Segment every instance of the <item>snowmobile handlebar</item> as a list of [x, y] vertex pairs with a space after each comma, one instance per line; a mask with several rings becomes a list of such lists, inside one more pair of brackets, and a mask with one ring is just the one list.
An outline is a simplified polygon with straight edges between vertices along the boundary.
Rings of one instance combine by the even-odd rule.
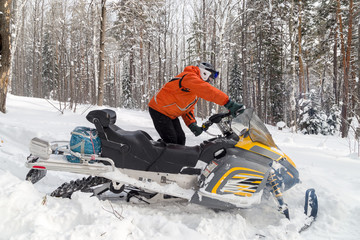
[[204, 131], [207, 131], [209, 127], [215, 123], [219, 123], [223, 118], [230, 116], [230, 112], [225, 112], [227, 113], [218, 113], [211, 116], [210, 116], [208, 120], [201, 125], [203, 126], [201, 126]]

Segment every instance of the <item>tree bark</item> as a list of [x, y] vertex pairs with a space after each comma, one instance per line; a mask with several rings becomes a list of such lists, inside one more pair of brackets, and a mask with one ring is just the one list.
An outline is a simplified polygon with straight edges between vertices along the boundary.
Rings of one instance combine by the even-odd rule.
[[[38, 65], [38, 82], [39, 86], [38, 91], [39, 97], [43, 98], [44, 97], [42, 82], [42, 74], [43, 70], [42, 68], [43, 60], [43, 56], [41, 53], [39, 54]], [[44, 0], [42, 0], [41, 3], [41, 11], [40, 30], [40, 40], [39, 45], [40, 43], [39, 49], [39, 53], [40, 51], [41, 52], [43, 48], [43, 39], [44, 33], [43, 35], [44, 29]]]
[[258, 35], [259, 34], [258, 38], [257, 51], [258, 64], [257, 81], [257, 112], [261, 120], [262, 119], [263, 119], [262, 99], [261, 86], [261, 82], [263, 77], [262, 72], [262, 48], [263, 41], [262, 34], [262, 22], [260, 28]]
[[302, 55], [302, 47], [301, 43], [302, 39], [302, 32], [301, 34], [302, 28], [302, 2], [303, 1], [299, 0], [299, 6], [298, 25], [298, 53], [299, 71], [299, 90], [300, 96], [306, 92], [305, 80], [304, 75], [304, 69]]
[[39, 2], [35, 1], [34, 5], [33, 20], [33, 30], [32, 34], [33, 36], [32, 57], [32, 96], [35, 97], [39, 97], [38, 91], [39, 87], [39, 82], [37, 71], [39, 70], [37, 69], [38, 63], [37, 65], [38, 57], [37, 51], [38, 31], [38, 14]]
[[337, 55], [338, 35], [338, 25], [335, 29], [334, 38], [333, 56], [333, 89], [335, 100], [335, 104], [339, 104], [339, 100], [338, 83], [338, 66]]
[[104, 61], [105, 41], [106, 13], [106, 0], [102, 0], [101, 3], [101, 18], [100, 27], [101, 25], [100, 34], [100, 41], [99, 62], [99, 73], [98, 94], [98, 101], [97, 105], [100, 106], [104, 105], [103, 104], [104, 96], [104, 79], [105, 65]]
[[[360, 118], [360, 81], [357, 81], [356, 86], [357, 92], [358, 93], [354, 95], [356, 96], [355, 113], [357, 114], [359, 120]], [[358, 55], [357, 68], [358, 72], [357, 73], [357, 78], [360, 79], [360, 42], [358, 39]], [[360, 33], [360, 20], [358, 23], [358, 36]]]
[[[339, 13], [338, 17], [339, 17], [341, 40], [342, 44], [343, 64], [344, 71], [343, 94], [343, 102], [341, 115], [342, 117], [341, 126], [341, 130], [342, 136], [343, 138], [347, 137], [348, 133], [349, 126], [348, 119], [349, 97], [349, 83], [350, 61], [351, 50], [352, 34], [352, 29], [353, 7], [353, 0], [350, 0], [349, 7], [349, 20], [348, 27], [347, 44], [346, 53], [345, 50], [345, 46], [343, 34], [342, 29], [341, 16]], [[338, 0], [338, 9], [340, 9], [340, 0]]]
[[92, 69], [92, 73], [91, 90], [91, 98], [92, 104], [96, 105], [97, 100], [97, 96], [98, 76], [98, 61], [97, 54], [96, 54], [98, 45], [96, 41], [97, 39], [97, 33], [98, 28], [97, 21], [95, 21], [99, 13], [95, 4], [91, 4], [91, 20], [93, 24], [92, 29], [93, 27], [92, 36], [92, 46], [93, 50], [92, 57], [93, 68]]
[[290, 12], [289, 26], [289, 30], [291, 49], [291, 78], [289, 98], [290, 106], [290, 126], [294, 128], [293, 130], [297, 132], [296, 106], [295, 90], [296, 88], [296, 70], [295, 49], [295, 33], [293, 21], [292, 17], [293, 17], [295, 2], [294, 4], [294, 0], [292, 0]]
[[242, 10], [242, 15], [243, 13], [242, 19], [242, 23], [241, 42], [241, 46], [242, 52], [241, 56], [242, 66], [242, 74], [243, 94], [243, 101], [246, 106], [249, 106], [250, 100], [248, 97], [248, 90], [247, 73], [246, 54], [247, 43], [246, 34], [247, 26], [244, 25], [248, 24], [246, 22], [246, 1], [243, 1]]
[[0, 6], [0, 52], [1, 56], [0, 69], [0, 111], [4, 113], [6, 112], [6, 100], [9, 81], [10, 72], [11, 54], [11, 47], [10, 24], [10, 16], [11, 0], [4, 0], [6, 1], [1, 1]]
[[141, 92], [140, 97], [140, 102], [141, 110], [143, 110], [144, 111], [147, 105], [146, 106], [147, 101], [146, 92], [146, 85], [144, 79], [145, 78], [144, 73], [144, 46], [143, 42], [144, 42], [143, 30], [141, 26], [140, 31], [140, 41], [139, 45], [140, 49], [139, 48], [140, 56], [140, 77], [139, 75], [140, 81]]

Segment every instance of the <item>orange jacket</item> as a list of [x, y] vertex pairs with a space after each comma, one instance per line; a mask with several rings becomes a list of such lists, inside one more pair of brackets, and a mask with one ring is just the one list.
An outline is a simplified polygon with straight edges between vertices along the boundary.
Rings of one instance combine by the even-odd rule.
[[196, 121], [194, 115], [194, 108], [199, 98], [202, 98], [220, 105], [224, 105], [228, 102], [229, 98], [226, 94], [200, 78], [200, 71], [198, 67], [194, 66], [187, 66], [182, 73], [181, 73], [164, 85], [150, 101], [148, 106], [172, 119], [174, 119], [181, 116], [187, 126]]

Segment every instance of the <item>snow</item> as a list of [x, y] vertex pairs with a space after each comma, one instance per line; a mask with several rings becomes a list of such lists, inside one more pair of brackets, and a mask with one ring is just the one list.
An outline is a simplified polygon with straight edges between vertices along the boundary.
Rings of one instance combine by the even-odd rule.
[[286, 123], [282, 121], [281, 121], [276, 124], [278, 128], [278, 129], [282, 129], [286, 127]]
[[[34, 185], [24, 180], [28, 169], [24, 165], [26, 158], [29, 154], [28, 146], [32, 137], [39, 137], [50, 141], [57, 140], [69, 140], [71, 131], [77, 126], [93, 127], [85, 118], [86, 113], [99, 107], [78, 106], [76, 114], [67, 109], [63, 115], [44, 99], [28, 98], [8, 95], [7, 104], [7, 114], [0, 114], [0, 239], [8, 240], [17, 239], [72, 239], [76, 240], [89, 239], [211, 239], [335, 239], [359, 239], [360, 231], [358, 224], [360, 220], [360, 181], [359, 177], [360, 161], [357, 154], [349, 152], [349, 140], [332, 136], [292, 134], [286, 128], [279, 132], [276, 127], [268, 127], [276, 143], [297, 165], [302, 183], [284, 193], [284, 199], [289, 205], [291, 222], [277, 212], [275, 202], [271, 199], [253, 208], [216, 212], [210, 209], [182, 201], [170, 202], [161, 202], [149, 205], [142, 203], [128, 203], [122, 200], [100, 200], [85, 193], [75, 193], [71, 199], [50, 198], [50, 193], [64, 182], [76, 179], [83, 176], [74, 174], [58, 172], [48, 172], [46, 177]], [[128, 130], [143, 129], [155, 139], [159, 139], [147, 112], [121, 109], [114, 109], [118, 116], [117, 125]], [[302, 214], [305, 190], [309, 188], [315, 188], [318, 195], [319, 205], [318, 219], [309, 229], [300, 234], [296, 232], [304, 218]], [[184, 127], [189, 145], [195, 145], [210, 137], [204, 134], [196, 138]], [[209, 131], [217, 132], [213, 127]]]

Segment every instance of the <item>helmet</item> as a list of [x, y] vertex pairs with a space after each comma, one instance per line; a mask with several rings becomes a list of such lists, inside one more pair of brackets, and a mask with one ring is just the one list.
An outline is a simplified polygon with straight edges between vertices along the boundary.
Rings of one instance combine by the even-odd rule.
[[219, 72], [215, 70], [215, 69], [210, 63], [202, 62], [198, 65], [198, 66], [200, 70], [200, 75], [203, 80], [207, 82], [208, 82], [212, 79], [216, 79], [219, 73]]

